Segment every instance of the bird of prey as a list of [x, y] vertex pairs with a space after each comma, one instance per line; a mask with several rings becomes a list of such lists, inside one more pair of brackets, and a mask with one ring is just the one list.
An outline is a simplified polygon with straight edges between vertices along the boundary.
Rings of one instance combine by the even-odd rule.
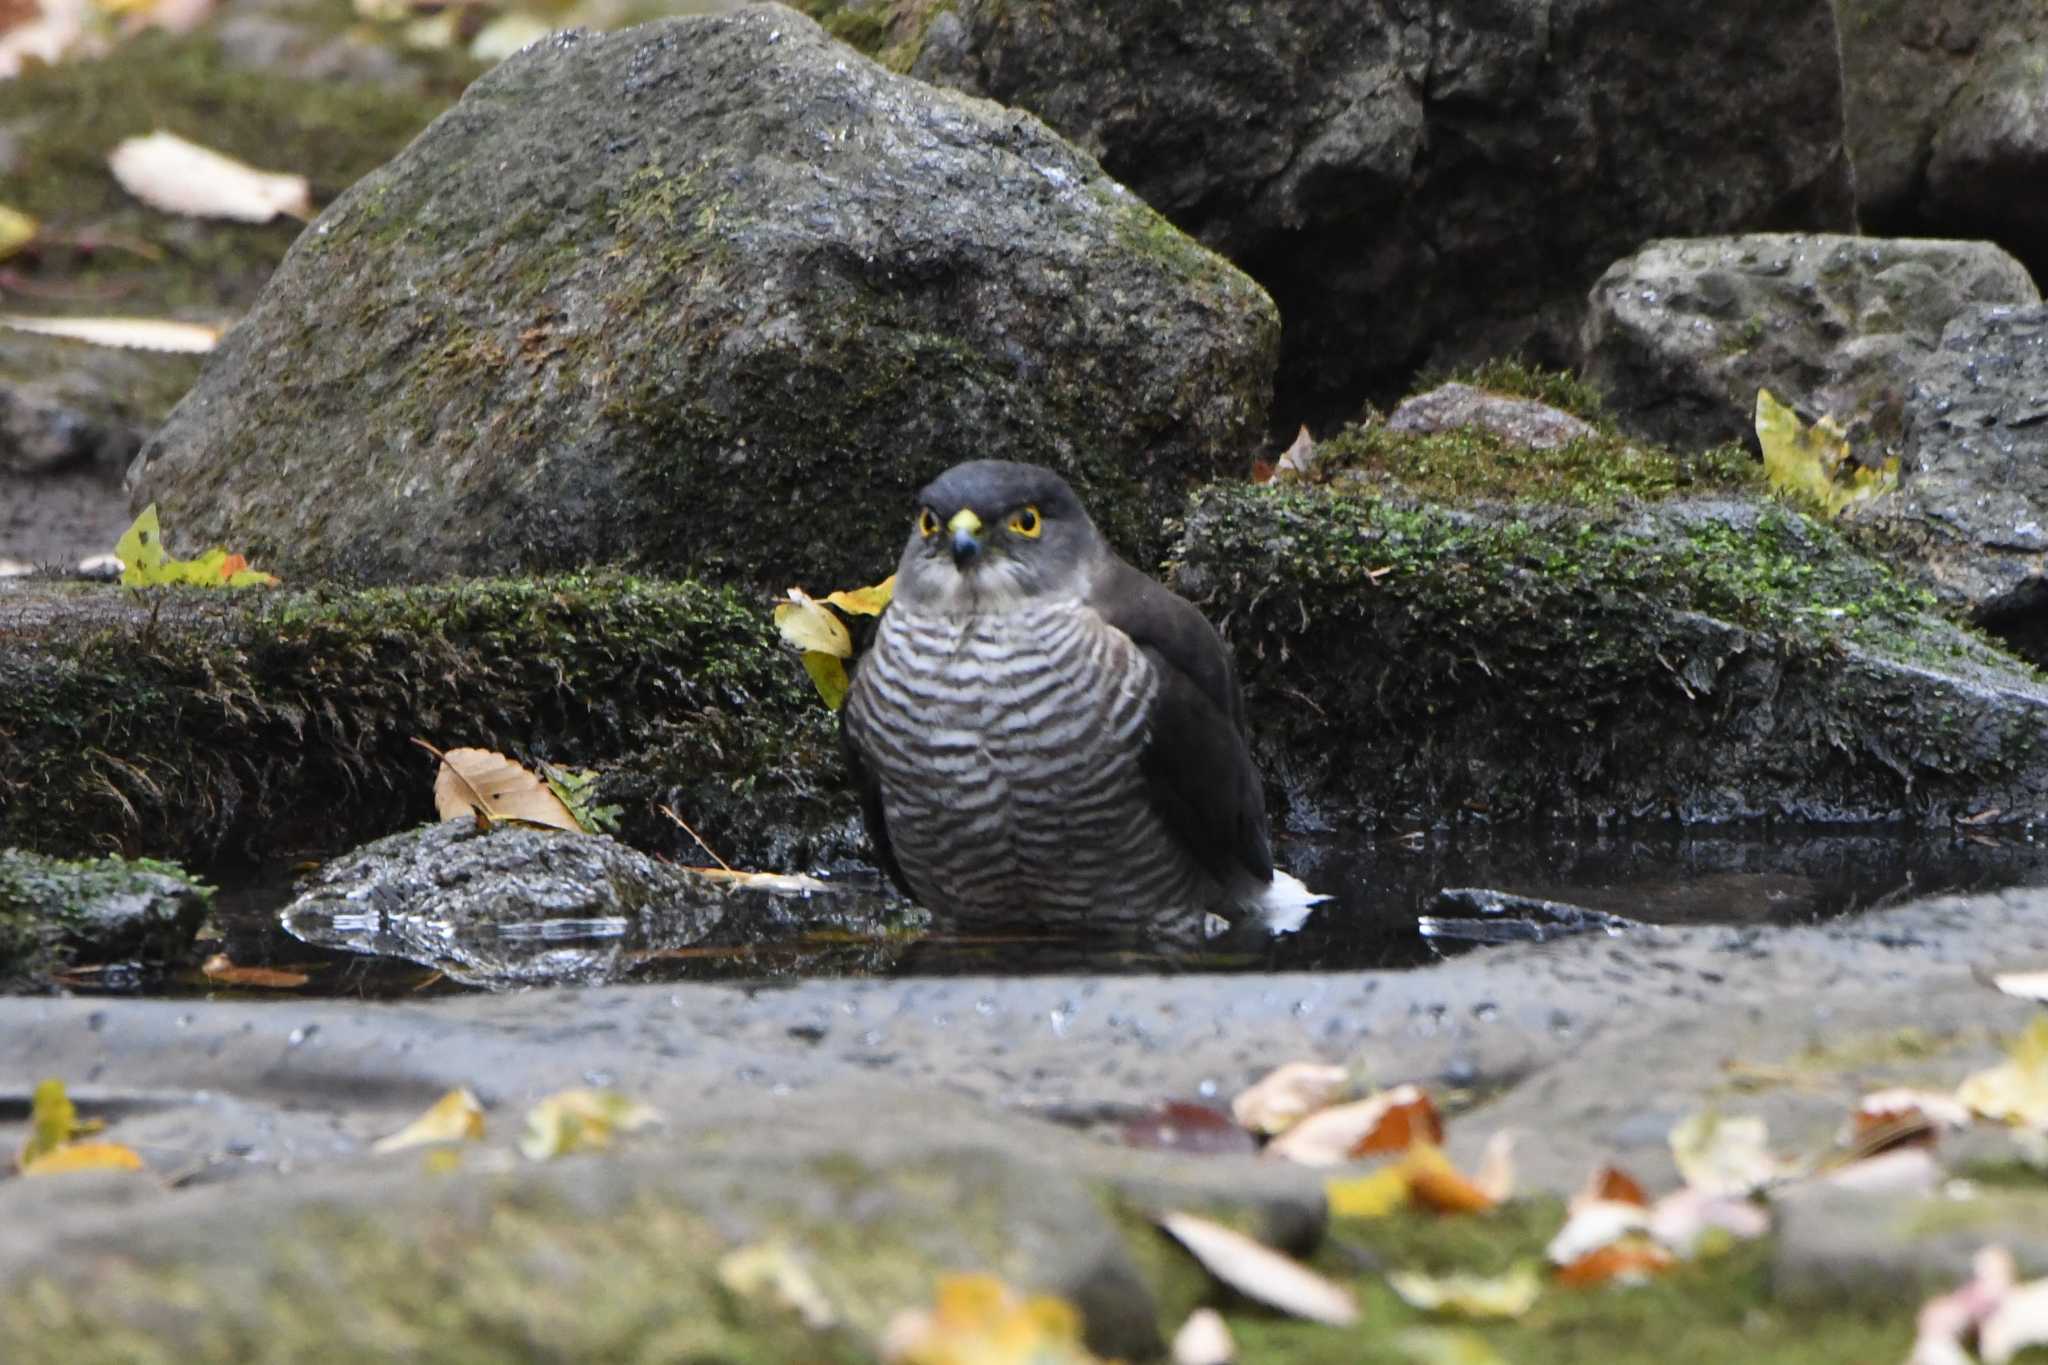
[[1291, 928], [1319, 897], [1273, 865], [1261, 785], [1245, 739], [1241, 698], [1228, 652], [1217, 632], [1193, 605], [1118, 558], [1064, 478], [1039, 465], [987, 460], [956, 465], [925, 486], [874, 643], [858, 662], [842, 716], [842, 736], [877, 859], [898, 887], [921, 903], [969, 920], [1150, 929], [1215, 913]]

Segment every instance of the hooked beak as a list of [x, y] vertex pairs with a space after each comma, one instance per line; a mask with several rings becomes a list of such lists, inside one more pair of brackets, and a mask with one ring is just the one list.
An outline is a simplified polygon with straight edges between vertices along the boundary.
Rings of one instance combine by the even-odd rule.
[[978, 535], [983, 525], [973, 511], [963, 508], [956, 513], [947, 524], [951, 535], [951, 555], [957, 568], [964, 570], [977, 559], [982, 547]]

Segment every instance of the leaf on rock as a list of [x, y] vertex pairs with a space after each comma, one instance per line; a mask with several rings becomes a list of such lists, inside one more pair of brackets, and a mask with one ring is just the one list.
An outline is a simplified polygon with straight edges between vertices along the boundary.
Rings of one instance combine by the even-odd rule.
[[1990, 1120], [2034, 1128], [2048, 1128], [2048, 1015], [2038, 1015], [2024, 1032], [2010, 1044], [2006, 1061], [1965, 1078], [1955, 1097], [1977, 1115]]
[[1829, 416], [1823, 416], [1810, 427], [1766, 389], [1757, 390], [1755, 428], [1764, 461], [1766, 476], [1772, 487], [1812, 500], [1830, 518], [1847, 507], [1890, 491], [1897, 486], [1899, 462], [1895, 456], [1878, 469], [1867, 468], [1854, 460], [1841, 425]]
[[583, 829], [572, 812], [539, 777], [515, 761], [491, 750], [460, 748], [442, 752], [416, 738], [415, 743], [440, 759], [434, 790], [436, 808], [443, 820], [473, 817], [485, 824], [508, 821], [580, 833]]
[[1367, 1099], [1319, 1110], [1301, 1119], [1269, 1144], [1265, 1150], [1270, 1155], [1312, 1166], [1330, 1166], [1375, 1153], [1400, 1151], [1417, 1142], [1441, 1142], [1444, 1128], [1433, 1102], [1419, 1087], [1409, 1084], [1395, 1087]]
[[185, 561], [169, 557], [164, 550], [156, 505], [152, 503], [144, 509], [118, 540], [113, 554], [122, 564], [121, 584], [132, 589], [174, 586], [191, 586], [221, 589], [276, 585], [279, 580], [269, 574], [247, 569], [245, 558], [217, 547], [196, 558]]
[[1439, 1213], [1479, 1213], [1492, 1208], [1501, 1201], [1476, 1182], [1459, 1172], [1444, 1152], [1434, 1142], [1418, 1141], [1407, 1149], [1399, 1164], [1408, 1183], [1412, 1201]]
[[727, 886], [788, 895], [807, 895], [829, 892], [832, 887], [808, 874], [760, 872], [714, 867], [689, 867], [682, 870], [693, 876]]
[[806, 1327], [814, 1331], [825, 1331], [837, 1325], [840, 1316], [800, 1256], [783, 1242], [769, 1242], [732, 1250], [718, 1260], [716, 1271], [719, 1282], [735, 1296], [797, 1314]]
[[1272, 480], [1278, 482], [1304, 482], [1314, 479], [1318, 462], [1316, 457], [1317, 445], [1307, 425], [1302, 424], [1293, 442], [1281, 455], [1273, 467]]
[[1370, 1173], [1355, 1177], [1326, 1180], [1324, 1190], [1330, 1216], [1337, 1218], [1373, 1219], [1387, 1216], [1406, 1206], [1409, 1196], [1408, 1178], [1398, 1163], [1390, 1163]]
[[1646, 1193], [1637, 1181], [1625, 1171], [1611, 1164], [1604, 1164], [1591, 1175], [1579, 1194], [1574, 1196], [1572, 1203], [1604, 1201], [1632, 1204], [1646, 1208], [1650, 1202]]
[[140, 1171], [146, 1168], [140, 1156], [126, 1145], [110, 1142], [74, 1142], [59, 1147], [23, 1164], [20, 1172], [25, 1176], [40, 1176], [81, 1171], [106, 1170]]
[[581, 829], [588, 833], [609, 833], [617, 830], [623, 809], [615, 804], [599, 804], [597, 787], [602, 775], [594, 770], [579, 770], [541, 762], [541, 774], [549, 788], [569, 811]]
[[659, 1112], [616, 1091], [576, 1088], [558, 1092], [542, 1100], [528, 1112], [526, 1131], [519, 1143], [521, 1152], [533, 1161], [547, 1160], [578, 1151], [609, 1147], [616, 1133], [630, 1133], [662, 1121]]
[[1687, 1185], [1714, 1194], [1742, 1196], [1797, 1173], [1797, 1167], [1770, 1154], [1766, 1126], [1760, 1117], [1725, 1118], [1711, 1112], [1690, 1116], [1675, 1125], [1667, 1137], [1679, 1172]]
[[906, 1310], [893, 1318], [882, 1333], [881, 1356], [892, 1365], [1101, 1365], [1082, 1343], [1080, 1316], [1068, 1302], [1051, 1296], [1023, 1297], [992, 1274], [957, 1274], [939, 1278], [933, 1308]]
[[477, 1097], [468, 1088], [457, 1088], [449, 1091], [405, 1127], [373, 1143], [370, 1151], [382, 1154], [424, 1145], [482, 1140], [484, 1133], [484, 1111]]
[[1333, 1326], [1350, 1326], [1360, 1319], [1356, 1300], [1348, 1290], [1250, 1237], [1215, 1222], [1182, 1212], [1162, 1214], [1158, 1223], [1197, 1259], [1212, 1276], [1243, 1295], [1295, 1316]]
[[1641, 1283], [1677, 1265], [1677, 1257], [1650, 1237], [1638, 1235], [1626, 1237], [1603, 1246], [1559, 1267], [1555, 1276], [1558, 1283], [1573, 1287], [1585, 1287], [1612, 1282]]
[[217, 953], [206, 959], [201, 968], [202, 973], [210, 980], [226, 985], [268, 989], [293, 989], [305, 986], [309, 979], [307, 973], [278, 969], [237, 965], [225, 954]]
[[1524, 1262], [1495, 1277], [1460, 1272], [1437, 1276], [1411, 1271], [1389, 1271], [1386, 1278], [1391, 1289], [1410, 1306], [1425, 1312], [1443, 1312], [1471, 1318], [1520, 1318], [1526, 1314], [1541, 1294], [1541, 1278], [1535, 1265]]
[[49, 1078], [38, 1083], [32, 1095], [29, 1130], [16, 1157], [16, 1165], [22, 1169], [82, 1136], [103, 1130], [104, 1122], [97, 1120], [80, 1120], [62, 1079]]
[[0, 315], [0, 325], [15, 330], [107, 347], [170, 353], [205, 354], [214, 350], [225, 328], [171, 320], [128, 317], [79, 317], [43, 318], [20, 315]]
[[1279, 1066], [1234, 1097], [1230, 1107], [1238, 1123], [1251, 1131], [1269, 1136], [1281, 1134], [1309, 1114], [1328, 1107], [1348, 1084], [1348, 1070], [1341, 1066], [1311, 1062], [1291, 1062]]
[[1650, 1210], [1644, 1206], [1619, 1200], [1574, 1198], [1566, 1221], [1547, 1245], [1545, 1254], [1550, 1261], [1561, 1266], [1577, 1263], [1593, 1253], [1624, 1239], [1647, 1234], [1650, 1222]]
[[153, 208], [181, 215], [265, 224], [281, 214], [307, 221], [313, 214], [309, 182], [304, 176], [265, 172], [169, 132], [157, 131], [147, 136], [125, 139], [108, 156], [109, 167], [124, 189]]
[[1852, 1146], [1856, 1159], [1871, 1157], [1907, 1143], [1933, 1146], [1942, 1131], [1966, 1128], [1973, 1118], [1967, 1106], [1951, 1094], [1894, 1088], [1866, 1094], [1851, 1114], [1844, 1140]]

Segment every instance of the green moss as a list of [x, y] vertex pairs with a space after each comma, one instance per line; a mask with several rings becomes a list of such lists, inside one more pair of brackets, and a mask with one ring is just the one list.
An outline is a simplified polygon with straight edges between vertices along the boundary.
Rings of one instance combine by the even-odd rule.
[[1238, 1306], [1226, 1316], [1244, 1359], [1279, 1365], [1349, 1365], [1355, 1362], [1411, 1362], [1397, 1342], [1405, 1328], [1449, 1325], [1473, 1333], [1517, 1365], [1578, 1365], [1586, 1361], [1659, 1361], [1674, 1365], [1718, 1365], [1730, 1361], [1815, 1365], [1903, 1359], [1911, 1343], [1913, 1305], [1894, 1303], [1886, 1311], [1841, 1307], [1786, 1309], [1775, 1304], [1770, 1288], [1771, 1246], [1755, 1242], [1680, 1267], [1643, 1285], [1578, 1289], [1548, 1285], [1534, 1308], [1521, 1320], [1463, 1325], [1411, 1309], [1374, 1273], [1359, 1275], [1359, 1266], [1498, 1274], [1521, 1262], [1540, 1262], [1545, 1242], [1562, 1222], [1562, 1210], [1553, 1200], [1518, 1200], [1489, 1215], [1456, 1219], [1407, 1214], [1381, 1220], [1339, 1222], [1316, 1262], [1320, 1268], [1353, 1283], [1362, 1304], [1362, 1324], [1342, 1331], [1285, 1320]]
[[1534, 449], [1488, 430], [1474, 427], [1424, 434], [1395, 431], [1380, 423], [1349, 427], [1319, 447], [1319, 455], [1339, 487], [1388, 482], [1425, 497], [1453, 501], [1477, 498], [1558, 502], [1591, 507], [1606, 506], [1628, 498], [1652, 500], [1708, 491], [1761, 490], [1762, 482], [1754, 460], [1738, 447], [1719, 447], [1690, 457], [1603, 432], [1550, 449]]
[[43, 857], [17, 849], [0, 848], [0, 986], [36, 985], [83, 954], [103, 961], [119, 958], [158, 962], [170, 960], [185, 951], [204, 918], [214, 889], [192, 879], [173, 863], [115, 858], [73, 861]]
[[844, 0], [796, 0], [795, 7], [820, 22], [829, 34], [896, 72], [908, 72], [922, 49], [928, 29], [936, 17], [953, 9], [955, 0], [884, 0], [880, 3], [848, 3]]
[[410, 739], [452, 747], [472, 744], [603, 771], [599, 800], [626, 805], [623, 833], [645, 847], [680, 849], [686, 838], [653, 808], [674, 805], [728, 856], [749, 857], [799, 824], [815, 830], [844, 823], [831, 725], [772, 636], [767, 606], [732, 590], [606, 574], [536, 579], [457, 582], [421, 588], [217, 597], [180, 592], [154, 610], [128, 605], [114, 588], [92, 590], [0, 658], [0, 840], [51, 852], [111, 848], [200, 861], [231, 854], [274, 855], [286, 847], [335, 848], [430, 817], [431, 766]]
[[1416, 392], [1423, 392], [1445, 382], [1461, 382], [1482, 389], [1537, 401], [1571, 414], [1611, 434], [1614, 424], [1603, 397], [1595, 386], [1572, 372], [1551, 370], [1529, 364], [1515, 357], [1497, 357], [1470, 368], [1453, 370], [1436, 377], [1417, 381]]

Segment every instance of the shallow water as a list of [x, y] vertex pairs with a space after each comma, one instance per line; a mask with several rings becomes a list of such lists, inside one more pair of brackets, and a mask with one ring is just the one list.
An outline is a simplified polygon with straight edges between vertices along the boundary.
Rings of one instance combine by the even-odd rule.
[[[1280, 851], [1282, 862], [1332, 898], [1298, 933], [1277, 937], [1241, 931], [1204, 942], [1179, 945], [1031, 935], [950, 934], [909, 913], [880, 928], [792, 919], [788, 930], [719, 935], [680, 948], [645, 939], [627, 922], [544, 922], [487, 930], [484, 958], [530, 966], [540, 954], [562, 979], [647, 981], [792, 979], [809, 976], [1324, 971], [1413, 966], [1477, 946], [1459, 936], [1427, 938], [1417, 927], [1425, 915], [1468, 919], [1474, 911], [1442, 895], [1447, 888], [1485, 888], [1659, 924], [1790, 924], [1820, 921], [1931, 894], [2048, 884], [2048, 845], [2027, 836], [1967, 833], [1944, 836], [1783, 828], [1612, 833], [1462, 830], [1396, 839], [1290, 840]], [[281, 994], [403, 998], [461, 989], [419, 953], [405, 961], [402, 942], [370, 932], [326, 936], [356, 951], [316, 946], [282, 931], [276, 911], [289, 897], [289, 881], [279, 876], [224, 889], [216, 906], [217, 945], [234, 963], [304, 972], [306, 984]], [[157, 981], [113, 974], [73, 979], [74, 987], [179, 993], [233, 989], [193, 971]], [[833, 881], [879, 889], [878, 881], [843, 876]]]

